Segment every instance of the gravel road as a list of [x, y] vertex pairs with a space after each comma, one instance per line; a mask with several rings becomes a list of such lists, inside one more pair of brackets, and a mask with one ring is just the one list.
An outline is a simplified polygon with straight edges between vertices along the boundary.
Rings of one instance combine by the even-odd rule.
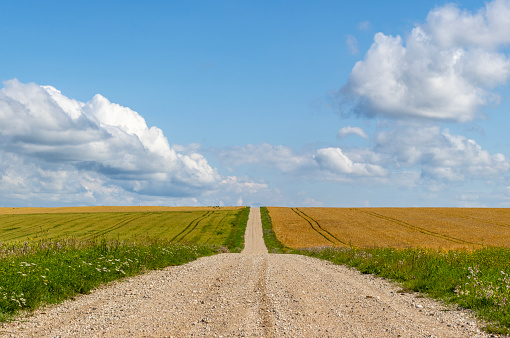
[[246, 233], [245, 250], [240, 254], [223, 254], [202, 258], [185, 265], [167, 268], [124, 280], [96, 290], [73, 301], [39, 310], [30, 316], [2, 326], [0, 330], [6, 337], [176, 337], [202, 336], [221, 337], [251, 336], [274, 337], [286, 336], [300, 337], [484, 337], [470, 313], [450, 310], [437, 303], [413, 294], [400, 294], [399, 288], [382, 279], [360, 274], [354, 270], [315, 259], [296, 255], [268, 254], [263, 241], [259, 208], [252, 208]]

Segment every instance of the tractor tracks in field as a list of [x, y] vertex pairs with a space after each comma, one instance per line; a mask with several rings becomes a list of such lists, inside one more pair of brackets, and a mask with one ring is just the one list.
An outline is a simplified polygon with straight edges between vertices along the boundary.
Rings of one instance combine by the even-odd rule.
[[214, 211], [206, 211], [206, 212], [197, 218], [191, 221], [183, 230], [173, 237], [170, 241], [173, 242], [180, 242], [197, 227], [200, 222], [210, 216], [213, 212]]
[[348, 246], [349, 244], [341, 240], [334, 235], [330, 232], [322, 227], [316, 220], [306, 214], [301, 210], [297, 208], [291, 208], [291, 210], [307, 222], [314, 231], [331, 243], [336, 245], [340, 244]]
[[[406, 228], [410, 230], [419, 232], [425, 235], [431, 236], [459, 244], [467, 244], [475, 246], [481, 246], [482, 244], [473, 242], [452, 236], [429, 230], [406, 222], [399, 219], [384, 215], [375, 212], [362, 209], [353, 209], [374, 217], [388, 221]], [[291, 210], [307, 222], [314, 231], [331, 243], [335, 245], [342, 245], [349, 246], [349, 244], [334, 235], [313, 218], [298, 208], [291, 208]]]
[[417, 226], [392, 217], [386, 216], [375, 212], [359, 209], [355, 209], [371, 216], [391, 222], [411, 230], [419, 232], [426, 235], [431, 236], [449, 241], [454, 243], [461, 244], [469, 244], [475, 246], [481, 246], [481, 244], [465, 240], [455, 237], [440, 233], [429, 230], [422, 227]]
[[510, 228], [510, 224], [503, 223], [495, 221], [485, 219], [471, 216], [459, 215], [454, 215], [454, 217], [461, 219], [476, 221], [477, 223], [488, 224], [502, 227], [506, 228]]
[[150, 216], [144, 213], [131, 213], [129, 218], [122, 219], [116, 223], [108, 227], [106, 227], [98, 231], [96, 231], [83, 238], [88, 239], [94, 239], [103, 238], [108, 234], [110, 234], [128, 224], [139, 220], [139, 219], [148, 217]]

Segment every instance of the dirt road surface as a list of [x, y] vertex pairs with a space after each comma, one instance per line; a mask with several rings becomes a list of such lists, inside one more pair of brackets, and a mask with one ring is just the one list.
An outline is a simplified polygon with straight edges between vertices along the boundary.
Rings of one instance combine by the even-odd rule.
[[246, 233], [245, 248], [241, 254], [223, 254], [199, 259], [183, 266], [171, 267], [118, 282], [57, 306], [41, 309], [33, 315], [12, 323], [4, 324], [0, 331], [7, 337], [193, 337], [201, 336], [214, 337], [278, 337], [282, 336], [297, 337], [481, 337], [488, 336], [479, 330], [475, 320], [468, 313], [450, 310], [437, 303], [413, 294], [399, 294], [399, 288], [381, 279], [359, 273], [351, 269], [303, 256], [268, 254], [263, 241], [259, 208], [252, 208]]

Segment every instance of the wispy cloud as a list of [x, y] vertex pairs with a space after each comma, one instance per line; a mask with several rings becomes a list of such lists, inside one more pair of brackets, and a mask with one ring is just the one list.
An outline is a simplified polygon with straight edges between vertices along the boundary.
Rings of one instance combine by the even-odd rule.
[[287, 172], [299, 171], [316, 165], [315, 161], [308, 156], [295, 153], [292, 149], [281, 145], [273, 145], [265, 143], [258, 145], [249, 144], [245, 146], [238, 146], [221, 149], [216, 150], [216, 154], [222, 163], [231, 167], [248, 165], [256, 167], [260, 167]]
[[351, 35], [348, 35], [346, 39], [347, 48], [349, 49], [350, 53], [354, 55], [358, 54], [359, 50], [357, 38]]
[[[394, 123], [382, 122], [373, 138], [373, 142], [371, 148], [351, 148], [329, 147], [307, 150], [298, 154], [290, 148], [265, 144], [240, 147], [233, 150], [227, 150], [219, 156], [222, 162], [235, 170], [246, 165], [259, 167], [263, 171], [271, 171], [273, 175], [281, 175], [287, 180], [298, 182], [302, 179], [320, 181], [357, 182], [359, 184], [376, 181], [380, 185], [413, 187], [421, 186], [425, 189], [444, 189], [449, 184], [462, 184], [466, 182], [478, 181], [490, 184], [505, 184], [505, 176], [510, 170], [510, 160], [501, 153], [490, 153], [475, 141], [464, 136], [451, 133], [448, 129], [442, 129], [438, 126], [404, 122]], [[353, 127], [344, 130], [345, 134], [360, 132]]]
[[362, 128], [356, 127], [347, 126], [342, 128], [338, 131], [337, 137], [339, 138], [343, 138], [349, 135], [357, 135], [363, 138], [368, 140], [369, 136], [366, 134]]
[[362, 31], [367, 31], [371, 29], [371, 23], [368, 21], [363, 21], [358, 23], [357, 28]]

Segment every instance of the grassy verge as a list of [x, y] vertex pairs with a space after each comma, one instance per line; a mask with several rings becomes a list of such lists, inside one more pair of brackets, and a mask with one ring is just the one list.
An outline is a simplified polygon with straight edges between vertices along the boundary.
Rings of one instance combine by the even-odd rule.
[[270, 252], [281, 253], [290, 253], [306, 255], [353, 267], [364, 273], [373, 274], [399, 282], [406, 291], [420, 292], [434, 298], [472, 310], [482, 319], [489, 323], [485, 328], [488, 333], [510, 334], [510, 248], [487, 247], [473, 251], [457, 250], [445, 251], [429, 249], [410, 248], [402, 250], [391, 248], [357, 248], [353, 247], [345, 248], [319, 247], [297, 250], [288, 248], [277, 239], [272, 227], [271, 219], [266, 208], [261, 208], [261, 213], [265, 242]]
[[[193, 211], [88, 213], [7, 215], [3, 219], [11, 223], [1, 225], [4, 243], [0, 242], [0, 321], [4, 321], [16, 315], [21, 310], [32, 310], [44, 304], [58, 303], [79, 294], [87, 293], [98, 286], [120, 278], [136, 275], [146, 271], [189, 262], [198, 258], [223, 252], [240, 252], [244, 247], [244, 235], [248, 220], [249, 208], [230, 210], [201, 210]], [[29, 238], [35, 229], [41, 232], [35, 239], [13, 242], [12, 238]], [[140, 237], [143, 230], [148, 237]]]
[[232, 229], [228, 238], [225, 245], [231, 252], [241, 252], [244, 248], [244, 237], [247, 225], [250, 209], [250, 207], [247, 207], [238, 212], [235, 222], [232, 225]]
[[297, 253], [328, 260], [336, 264], [343, 264], [354, 267], [363, 273], [370, 273], [400, 282], [405, 289], [423, 293], [435, 298], [459, 305], [465, 308], [474, 310], [479, 317], [490, 323], [485, 329], [489, 332], [506, 334], [510, 333], [510, 249], [493, 247], [488, 247], [471, 252], [463, 251], [448, 251], [428, 250], [413, 248], [398, 250], [391, 248], [370, 248], [366, 249], [321, 247], [294, 251]]
[[263, 238], [269, 253], [287, 253], [291, 251], [291, 249], [282, 244], [278, 239], [272, 228], [272, 223], [271, 218], [268, 211], [266, 207], [262, 207], [260, 208], [263, 233]]
[[60, 239], [62, 240], [32, 241], [21, 244], [0, 244], [0, 321], [9, 320], [21, 310], [32, 310], [44, 304], [58, 303], [79, 294], [85, 294], [100, 285], [117, 279], [142, 273], [148, 270], [159, 269], [167, 266], [184, 264], [203, 256], [213, 255], [225, 249], [221, 247], [198, 245], [189, 245], [177, 244], [162, 240], [151, 240], [132, 242], [124, 242], [112, 240], [88, 240]]

